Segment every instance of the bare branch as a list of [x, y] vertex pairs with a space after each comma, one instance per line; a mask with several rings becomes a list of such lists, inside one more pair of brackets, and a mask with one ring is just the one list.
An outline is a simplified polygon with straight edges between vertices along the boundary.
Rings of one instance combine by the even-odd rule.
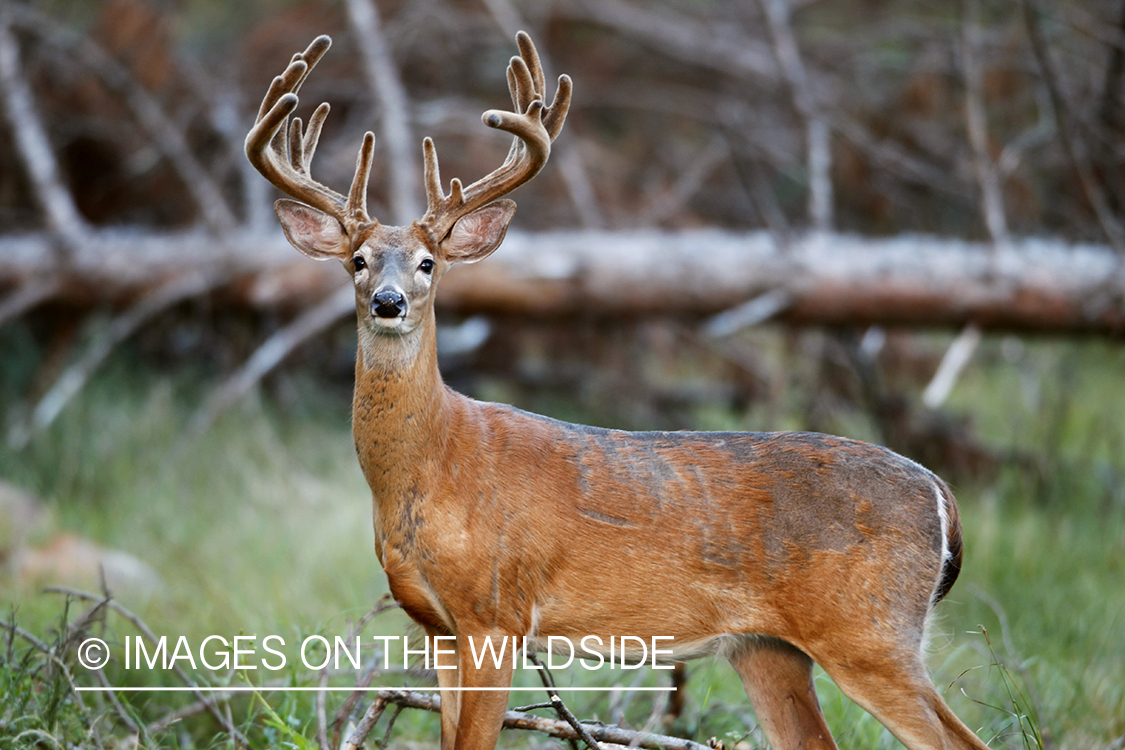
[[11, 27], [13, 5], [6, 4], [0, 11], [0, 97], [17, 145], [17, 154], [22, 161], [33, 186], [36, 198], [45, 212], [48, 227], [67, 249], [77, 246], [87, 229], [86, 223], [79, 212], [69, 191], [64, 187], [59, 166], [49, 139], [36, 109], [33, 97], [21, 70], [19, 47]]
[[380, 691], [375, 699], [365, 712], [361, 720], [342, 746], [342, 750], [359, 750], [364, 744], [367, 737], [382, 716], [389, 701], [383, 695], [384, 691]]
[[168, 159], [201, 212], [205, 223], [215, 233], [231, 231], [237, 222], [219, 188], [208, 171], [199, 163], [187, 142], [181, 127], [165, 114], [162, 106], [139, 84], [128, 70], [89, 38], [76, 35], [58, 25], [48, 17], [22, 5], [13, 5], [16, 23], [52, 45], [71, 53], [82, 66], [94, 70], [108, 86], [120, 93], [141, 126], [150, 136], [152, 145]]
[[41, 276], [20, 286], [16, 290], [0, 301], [0, 327], [31, 310], [60, 291], [62, 287], [62, 278], [56, 274], [51, 276]]
[[762, 42], [730, 31], [729, 24], [705, 24], [691, 17], [646, 5], [634, 4], [620, 0], [568, 0], [553, 4], [554, 16], [587, 21], [609, 27], [644, 44], [659, 53], [693, 65], [705, 66], [727, 74], [773, 82], [778, 79], [778, 70], [770, 51]]
[[328, 328], [349, 313], [355, 313], [355, 294], [353, 286], [349, 283], [330, 295], [320, 303], [308, 309], [289, 324], [276, 332], [259, 347], [243, 366], [213, 391], [204, 404], [195, 414], [185, 432], [185, 440], [190, 441], [205, 433], [219, 417], [244, 396], [267, 374], [299, 345]]
[[1093, 210], [1104, 235], [1119, 254], [1125, 254], [1125, 232], [1118, 218], [1112, 213], [1105, 194], [1097, 180], [1086, 153], [1082, 148], [1072, 124], [1069, 106], [1063, 97], [1061, 84], [1039, 17], [1040, 12], [1034, 0], [1022, 0], [1025, 21], [1031, 41], [1031, 46], [1049, 92], [1057, 121], [1063, 146], [1082, 186], [1086, 198]]
[[209, 700], [198, 700], [166, 715], [162, 718], [147, 725], [144, 729], [149, 735], [158, 734], [166, 730], [173, 724], [184, 719], [209, 710], [212, 704], [221, 704], [229, 701], [239, 693], [217, 691], [208, 693]]
[[[139, 617], [114, 599], [102, 595], [62, 586], [52, 586], [44, 589], [45, 592], [56, 593], [79, 599], [104, 603], [128, 621], [153, 645], [157, 645], [158, 639], [146, 623]], [[232, 738], [239, 742], [246, 743], [247, 739], [204, 693], [198, 690], [195, 684], [179, 665], [174, 662], [170, 666], [182, 682], [191, 689], [193, 695], [201, 702]]]
[[638, 220], [640, 225], [659, 224], [682, 210], [684, 206], [701, 188], [709, 177], [718, 167], [731, 159], [730, 149], [725, 139], [720, 136], [715, 136], [702, 153], [693, 157], [685, 169], [680, 170], [677, 180], [665, 190], [656, 195], [642, 211]]
[[821, 113], [793, 34], [790, 22], [790, 8], [788, 0], [759, 0], [759, 4], [767, 19], [767, 25], [775, 56], [797, 113], [804, 123], [806, 134], [807, 164], [809, 175], [809, 213], [813, 227], [818, 231], [829, 231], [833, 224], [833, 193], [831, 177], [831, 128]]
[[923, 392], [922, 401], [929, 409], [937, 409], [945, 402], [960, 374], [971, 358], [982, 338], [982, 333], [976, 325], [969, 323], [954, 340], [945, 353], [931, 381]]
[[35, 407], [28, 422], [14, 426], [9, 433], [8, 440], [10, 446], [17, 450], [24, 448], [33, 436], [50, 425], [62, 410], [85, 385], [88, 380], [116, 347], [128, 338], [145, 323], [168, 308], [182, 301], [205, 293], [219, 283], [219, 276], [213, 270], [192, 272], [173, 277], [142, 297], [123, 313], [114, 319], [106, 331], [93, 342], [83, 356], [60, 375], [51, 388], [44, 394]]
[[982, 213], [992, 242], [997, 245], [1007, 243], [1009, 239], [1000, 180], [997, 167], [990, 154], [986, 112], [982, 91], [981, 48], [981, 30], [979, 24], [979, 0], [962, 0], [962, 61], [966, 93], [965, 99], [966, 125], [974, 156], [974, 167], [981, 194]]
[[414, 147], [411, 141], [409, 103], [380, 21], [379, 13], [372, 0], [347, 0], [346, 5], [367, 80], [379, 105], [382, 137], [386, 146], [389, 173], [388, 188], [391, 212], [391, 223], [405, 225], [422, 215], [422, 209], [419, 201], [421, 188], [415, 163], [411, 157]]
[[[381, 690], [356, 729], [343, 746], [343, 750], [358, 750], [378, 721], [388, 704], [392, 704], [440, 713], [441, 700], [440, 696], [417, 691], [391, 690]], [[591, 740], [600, 743], [609, 743], [650, 750], [707, 750], [708, 746], [680, 738], [625, 729], [620, 727], [595, 724], [585, 724]], [[575, 739], [579, 736], [574, 727], [565, 720], [545, 718], [521, 711], [509, 710], [505, 715], [503, 724], [505, 728], [540, 732], [559, 739]]]

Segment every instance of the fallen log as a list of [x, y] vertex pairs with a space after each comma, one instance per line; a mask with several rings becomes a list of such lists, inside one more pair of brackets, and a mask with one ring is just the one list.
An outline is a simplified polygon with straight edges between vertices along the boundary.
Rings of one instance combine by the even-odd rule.
[[[796, 325], [962, 326], [972, 323], [983, 329], [1120, 335], [1125, 329], [1125, 260], [1104, 246], [1071, 244], [1045, 239], [1024, 239], [1001, 246], [922, 236], [875, 238], [838, 234], [807, 234], [780, 248], [769, 233], [710, 230], [613, 232], [594, 231], [510, 232], [503, 246], [484, 263], [453, 269], [441, 284], [439, 308], [462, 313], [516, 314], [543, 317], [648, 315], [711, 316], [770, 294], [756, 319], [770, 318]], [[0, 284], [15, 295], [24, 286], [59, 277], [52, 299], [74, 305], [125, 304], [172, 276], [207, 267], [227, 276], [217, 301], [250, 308], [298, 309], [321, 300], [347, 278], [337, 263], [313, 263], [288, 246], [280, 233], [234, 233], [218, 237], [203, 233], [151, 234], [96, 232], [63, 259], [45, 235], [0, 236]]]

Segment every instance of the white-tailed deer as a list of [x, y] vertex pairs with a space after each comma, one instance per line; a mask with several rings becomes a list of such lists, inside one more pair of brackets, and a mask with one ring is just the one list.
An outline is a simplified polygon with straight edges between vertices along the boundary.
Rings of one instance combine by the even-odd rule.
[[438, 281], [453, 264], [481, 261], [501, 244], [516, 204], [500, 198], [533, 177], [544, 165], [569, 108], [571, 80], [560, 76], [555, 101], [546, 106], [544, 76], [532, 41], [522, 32], [507, 74], [515, 112], [485, 111], [484, 123], [516, 136], [504, 165], [466, 188], [454, 178], [448, 196], [442, 190], [433, 142], [424, 140], [427, 213], [408, 227], [385, 226], [367, 215], [365, 195], [375, 136], [366, 133], [347, 197], [311, 179], [308, 169], [329, 105], [318, 106], [303, 133], [295, 93], [331, 42], [320, 36], [273, 81], [245, 144], [249, 159], [266, 178], [296, 200], [279, 200], [276, 209], [290, 243], [312, 259], [339, 259], [354, 277], [359, 330], [352, 426], [358, 458], [373, 494], [375, 547], [394, 596], [429, 635], [456, 635], [455, 671], [438, 670], [441, 686], [496, 689], [444, 693], [441, 718], [443, 750], [489, 750], [498, 739], [513, 665], [473, 664], [467, 640], [491, 636], [566, 637], [577, 643], [586, 635], [672, 636], [675, 659], [717, 652], [734, 664], [772, 748], [835, 748], [813, 690], [813, 661], [910, 749], [987, 747], [950, 711], [928, 677], [922, 658], [925, 619], [958, 577], [962, 546], [958, 510], [946, 485], [930, 471], [886, 449], [857, 441], [811, 433], [626, 432], [569, 424], [461, 395], [444, 386], [437, 367], [434, 301]]

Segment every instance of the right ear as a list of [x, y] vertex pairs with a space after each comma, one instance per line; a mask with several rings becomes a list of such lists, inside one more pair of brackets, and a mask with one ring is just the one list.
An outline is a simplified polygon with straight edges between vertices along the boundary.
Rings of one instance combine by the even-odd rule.
[[344, 260], [349, 250], [346, 233], [337, 219], [317, 209], [292, 200], [282, 199], [275, 202], [275, 208], [286, 236], [290, 243], [303, 254], [316, 260]]

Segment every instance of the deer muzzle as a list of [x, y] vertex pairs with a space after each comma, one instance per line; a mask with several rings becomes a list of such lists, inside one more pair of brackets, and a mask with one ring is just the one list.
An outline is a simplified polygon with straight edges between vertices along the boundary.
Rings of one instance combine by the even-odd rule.
[[406, 298], [399, 290], [389, 287], [383, 287], [375, 292], [370, 302], [370, 311], [373, 316], [385, 319], [391, 319], [405, 316], [408, 305]]

